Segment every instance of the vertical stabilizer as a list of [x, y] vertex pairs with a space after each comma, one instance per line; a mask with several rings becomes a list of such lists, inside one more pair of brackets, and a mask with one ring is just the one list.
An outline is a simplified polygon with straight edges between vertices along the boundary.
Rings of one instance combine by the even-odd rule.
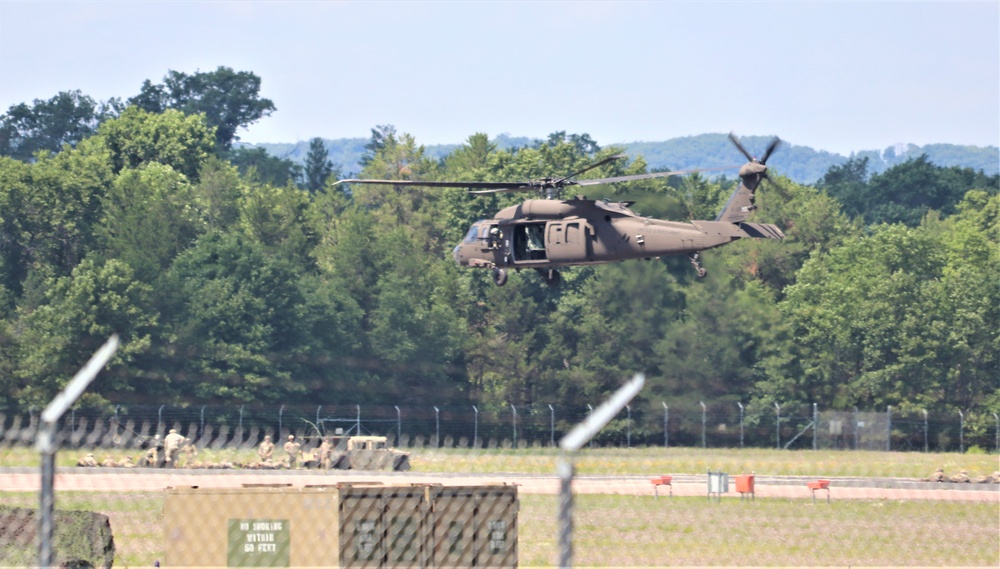
[[716, 221], [739, 223], [745, 221], [755, 208], [755, 192], [761, 182], [767, 175], [766, 161], [781, 141], [775, 137], [759, 160], [749, 154], [732, 133], [729, 134], [730, 139], [749, 161], [741, 167], [739, 171], [740, 183], [718, 215]]

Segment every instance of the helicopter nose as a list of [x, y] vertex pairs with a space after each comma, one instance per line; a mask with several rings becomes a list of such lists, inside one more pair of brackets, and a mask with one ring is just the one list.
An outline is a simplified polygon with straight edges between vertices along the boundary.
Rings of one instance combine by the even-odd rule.
[[454, 247], [452, 255], [453, 258], [457, 264], [461, 265], [461, 258], [460, 249], [461, 247], [462, 246], [458, 245]]

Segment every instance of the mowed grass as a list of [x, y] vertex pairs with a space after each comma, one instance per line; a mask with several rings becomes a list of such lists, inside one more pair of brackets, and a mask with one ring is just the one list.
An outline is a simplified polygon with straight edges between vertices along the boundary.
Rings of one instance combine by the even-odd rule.
[[[720, 502], [684, 497], [654, 499], [648, 496], [584, 495], [575, 496], [573, 561], [576, 566], [618, 567], [689, 566], [1000, 566], [1000, 532], [998, 528], [998, 504], [979, 502], [836, 500], [829, 504], [809, 500], [767, 499], [745, 502], [727, 496]], [[150, 566], [165, 555], [162, 519], [163, 493], [59, 492], [56, 508], [98, 511], [110, 516], [116, 547], [115, 567]], [[558, 561], [558, 496], [521, 495], [518, 519], [518, 545], [520, 566], [554, 566]], [[0, 493], [0, 504], [34, 508], [38, 501], [35, 493]]]
[[[997, 454], [896, 452], [817, 450], [662, 448], [642, 448], [585, 448], [575, 458], [578, 475], [595, 475], [703, 474], [710, 470], [734, 474], [754, 472], [759, 475], [902, 478], [925, 478], [940, 466], [948, 476], [965, 469], [973, 478], [1000, 470]], [[553, 475], [560, 455], [557, 449], [536, 447], [523, 449], [446, 449], [420, 448], [406, 449], [411, 455], [412, 472], [489, 474], [498, 473]], [[254, 448], [201, 449], [195, 460], [205, 462], [252, 463], [258, 459]], [[71, 467], [87, 452], [93, 452], [99, 463], [106, 455], [118, 459], [128, 454], [137, 460], [141, 453], [137, 450], [110, 449], [62, 450], [57, 455], [57, 467]], [[39, 454], [30, 447], [0, 448], [0, 466], [39, 466]]]
[[[920, 453], [821, 450], [727, 449], [677, 448], [589, 449], [585, 448], [574, 458], [577, 474], [586, 475], [704, 474], [708, 471], [720, 471], [734, 474], [754, 472], [758, 475], [901, 478], [925, 478], [940, 466], [949, 476], [965, 469], [972, 477], [991, 474], [1000, 469], [997, 454]], [[423, 449], [413, 451], [411, 462], [414, 471], [459, 473], [515, 473], [553, 475], [560, 455], [555, 449], [538, 448], [513, 450]]]
[[[573, 562], [578, 566], [888, 566], [1000, 566], [1000, 536], [997, 503], [847, 500], [813, 504], [811, 500], [765, 499], [745, 503], [730, 497], [717, 502], [701, 498], [674, 498], [670, 499], [616, 495], [583, 495], [575, 497]], [[520, 534], [520, 555], [522, 566], [551, 566], [557, 563], [557, 496], [521, 495]]]

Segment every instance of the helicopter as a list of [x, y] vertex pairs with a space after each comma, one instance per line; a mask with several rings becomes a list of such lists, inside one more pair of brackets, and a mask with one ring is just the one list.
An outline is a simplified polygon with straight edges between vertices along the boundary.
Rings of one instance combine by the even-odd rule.
[[755, 208], [755, 192], [767, 174], [766, 162], [781, 141], [775, 136], [759, 159], [751, 155], [731, 132], [728, 138], [749, 161], [739, 168], [740, 182], [715, 220], [672, 221], [641, 216], [630, 209], [634, 202], [587, 199], [581, 195], [570, 199], [559, 199], [559, 193], [567, 187], [600, 185], [702, 172], [710, 169], [683, 170], [592, 179], [574, 180], [577, 176], [625, 156], [611, 156], [566, 176], [518, 182], [437, 181], [343, 179], [335, 184], [380, 184], [406, 186], [468, 188], [472, 194], [531, 191], [544, 194], [545, 199], [529, 199], [519, 204], [502, 209], [493, 218], [476, 221], [467, 232], [463, 241], [454, 247], [452, 257], [461, 266], [491, 270], [494, 284], [502, 287], [507, 281], [510, 270], [535, 269], [549, 286], [556, 287], [562, 282], [559, 268], [661, 257], [687, 255], [699, 278], [708, 275], [700, 260], [700, 252], [727, 244], [742, 238], [782, 239], [786, 236], [777, 225], [746, 221]]

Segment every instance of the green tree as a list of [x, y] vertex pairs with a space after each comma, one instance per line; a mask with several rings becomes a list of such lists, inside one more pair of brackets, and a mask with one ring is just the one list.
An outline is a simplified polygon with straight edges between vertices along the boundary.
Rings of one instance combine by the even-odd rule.
[[113, 176], [109, 154], [96, 136], [79, 143], [77, 148], [69, 149], [50, 157], [41, 157], [37, 163], [27, 164], [8, 158], [0, 158], [0, 256], [4, 270], [2, 275], [4, 286], [17, 298], [23, 293], [23, 284], [32, 270], [49, 275], [67, 276], [92, 247], [94, 227], [100, 218], [101, 198], [110, 185]]
[[186, 178], [168, 166], [154, 162], [145, 164], [137, 169], [129, 169], [121, 172], [104, 198], [102, 223], [95, 230], [102, 240], [102, 250], [105, 255], [125, 261], [134, 269], [136, 279], [151, 284], [173, 261], [176, 256], [192, 244], [205, 229], [204, 216], [205, 204], [198, 203], [194, 190]]
[[362, 167], [367, 167], [370, 162], [382, 151], [389, 140], [396, 138], [396, 128], [392, 125], [379, 125], [371, 129], [371, 136], [369, 142], [363, 146], [365, 151], [359, 162]]
[[306, 390], [302, 378], [294, 376], [298, 343], [304, 339], [299, 324], [300, 308], [304, 303], [297, 276], [288, 263], [267, 256], [260, 245], [240, 234], [209, 233], [177, 258], [166, 277], [173, 298], [165, 313], [171, 315], [169, 337], [175, 338], [176, 347], [170, 349], [170, 364], [183, 372], [173, 373], [176, 393], [187, 393], [186, 398], [204, 401], [272, 402], [287, 400]]
[[85, 258], [69, 276], [48, 279], [44, 286], [44, 303], [31, 309], [19, 309], [18, 327], [22, 330], [17, 339], [17, 356], [14, 373], [18, 383], [17, 398], [22, 405], [44, 405], [67, 383], [72, 376], [112, 334], [117, 333], [121, 339], [121, 346], [101, 378], [90, 389], [86, 400], [94, 404], [113, 399], [121, 400], [125, 393], [145, 388], [141, 379], [130, 373], [129, 366], [141, 360], [150, 347], [152, 334], [159, 318], [150, 303], [151, 287], [135, 280], [127, 264], [112, 259], [100, 265]]
[[115, 174], [126, 168], [136, 168], [147, 163], [155, 162], [167, 165], [186, 176], [193, 182], [197, 182], [200, 169], [212, 152], [214, 143], [211, 129], [205, 123], [202, 117], [185, 115], [178, 111], [167, 110], [160, 114], [149, 113], [137, 107], [129, 107], [116, 119], [107, 121], [100, 126], [98, 132], [111, 154], [111, 159]]
[[230, 150], [226, 155], [228, 160], [237, 167], [241, 175], [248, 179], [260, 184], [268, 184], [276, 186], [284, 186], [290, 183], [297, 183], [303, 176], [303, 167], [290, 160], [272, 156], [263, 148], [240, 147]]
[[863, 215], [867, 202], [869, 175], [869, 157], [852, 157], [842, 165], [831, 166], [817, 184], [818, 188], [826, 192], [841, 203], [845, 212], [852, 217], [857, 217]]
[[261, 79], [253, 73], [246, 71], [236, 72], [231, 67], [221, 66], [214, 71], [190, 74], [169, 70], [162, 84], [152, 84], [148, 79], [144, 82], [139, 94], [129, 99], [128, 103], [158, 115], [169, 109], [177, 110], [189, 115], [204, 114], [207, 125], [215, 128], [215, 145], [221, 151], [227, 151], [239, 138], [236, 134], [239, 128], [245, 128], [258, 120], [271, 114], [276, 108], [271, 100], [259, 96]]
[[329, 153], [325, 147], [322, 138], [316, 137], [311, 140], [305, 164], [305, 188], [311, 192], [315, 192], [324, 187], [328, 179], [335, 174], [335, 170], [333, 164], [329, 159]]
[[282, 258], [307, 271], [311, 271], [312, 261], [310, 254], [318, 242], [318, 237], [307, 222], [307, 211], [310, 203], [308, 194], [292, 185], [283, 187], [246, 185], [239, 199], [239, 223], [241, 232], [259, 243], [272, 255]]
[[[963, 229], [929, 218], [918, 228], [878, 225], [871, 234], [850, 240], [826, 254], [815, 255], [803, 265], [796, 283], [787, 289], [787, 297], [780, 305], [789, 327], [787, 353], [780, 361], [764, 363], [768, 379], [759, 385], [760, 392], [778, 401], [827, 401], [836, 407], [884, 408], [887, 404], [907, 410], [930, 409], [942, 411], [976, 403], [973, 392], [982, 393], [985, 377], [998, 364], [986, 346], [997, 341], [996, 330], [978, 325], [978, 319], [997, 317], [991, 303], [999, 301], [995, 284], [997, 270], [995, 241], [990, 245], [968, 225]], [[979, 258], [980, 263], [969, 268], [963, 257]], [[973, 389], [956, 385], [967, 380]]]
[[7, 156], [24, 161], [31, 161], [38, 152], [58, 153], [65, 143], [72, 146], [94, 133], [101, 122], [117, 115], [121, 109], [121, 103], [114, 99], [104, 103], [98, 102], [78, 90], [61, 92], [49, 100], [34, 100], [32, 105], [21, 103], [10, 107], [5, 115], [0, 116], [0, 156]]
[[981, 189], [1000, 190], [1000, 175], [989, 176], [968, 168], [935, 166], [924, 153], [916, 158], [910, 158], [868, 178], [868, 158], [853, 158], [843, 165], [831, 167], [821, 180], [818, 185], [843, 203], [845, 213], [854, 217], [862, 217], [866, 223], [894, 223], [901, 222], [911, 227], [917, 226], [929, 210], [937, 211], [945, 215], [954, 214], [956, 205], [970, 189]]

